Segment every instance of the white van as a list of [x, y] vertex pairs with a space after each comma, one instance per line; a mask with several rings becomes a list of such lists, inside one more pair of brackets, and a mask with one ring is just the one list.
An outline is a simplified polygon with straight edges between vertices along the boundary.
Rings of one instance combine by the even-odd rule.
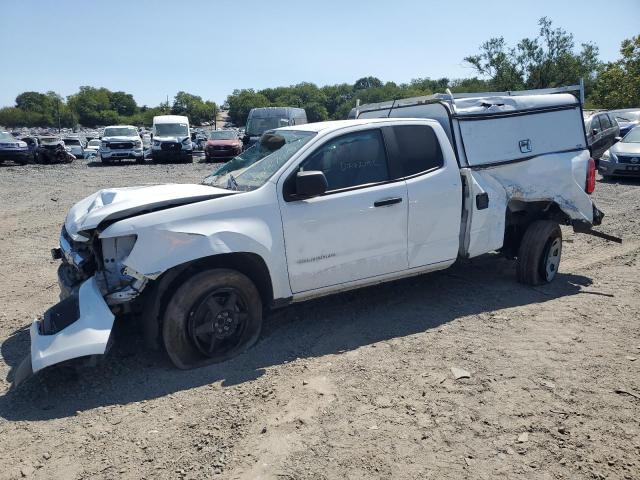
[[155, 116], [153, 122], [152, 137], [153, 141], [152, 146], [152, 157], [155, 162], [180, 162], [191, 163], [193, 159], [193, 150], [188, 117], [184, 116], [170, 115]]

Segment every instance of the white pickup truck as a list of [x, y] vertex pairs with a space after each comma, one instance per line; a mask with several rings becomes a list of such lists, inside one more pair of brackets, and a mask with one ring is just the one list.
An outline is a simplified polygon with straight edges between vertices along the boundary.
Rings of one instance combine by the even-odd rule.
[[163, 345], [175, 366], [185, 369], [228, 359], [254, 344], [261, 331], [263, 310], [350, 289], [447, 268], [457, 260], [497, 251], [517, 261], [517, 280], [532, 286], [554, 280], [563, 250], [560, 225], [572, 225], [576, 231], [588, 232], [603, 219], [590, 197], [595, 185], [595, 167], [587, 149], [580, 102], [571, 94], [509, 94], [462, 98], [445, 95], [360, 107], [354, 120], [313, 123], [267, 131], [256, 145], [241, 154], [199, 185], [175, 184], [102, 190], [78, 202], [68, 213], [53, 257], [63, 259], [58, 272], [62, 300], [31, 325], [31, 352], [15, 376], [17, 383], [31, 373], [73, 358], [105, 354], [115, 318], [140, 318], [150, 344]]

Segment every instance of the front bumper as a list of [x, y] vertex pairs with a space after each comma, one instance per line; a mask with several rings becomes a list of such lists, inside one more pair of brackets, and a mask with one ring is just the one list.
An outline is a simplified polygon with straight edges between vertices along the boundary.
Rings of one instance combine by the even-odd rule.
[[613, 176], [617, 175], [622, 176], [640, 176], [640, 164], [624, 163], [613, 162], [609, 160], [603, 160], [602, 157], [599, 161], [598, 169], [602, 175]]
[[143, 149], [141, 148], [139, 149], [134, 149], [112, 150], [100, 150], [99, 152], [101, 158], [110, 159], [139, 159], [143, 158], [144, 154]]
[[205, 153], [207, 157], [212, 158], [232, 158], [242, 153], [242, 148], [238, 149], [230, 149], [226, 150], [212, 149], [205, 149]]
[[33, 157], [33, 154], [28, 150], [0, 150], [0, 160], [9, 160], [22, 161], [26, 161]]
[[152, 159], [159, 162], [166, 161], [187, 161], [192, 160], [193, 156], [193, 150], [155, 150], [155, 148], [152, 152]]
[[43, 320], [35, 320], [30, 328], [31, 346], [31, 365], [34, 373], [49, 366], [75, 358], [93, 355], [100, 355], [106, 352], [115, 317], [107, 305], [98, 287], [95, 277], [91, 277], [81, 285], [77, 294], [67, 298], [49, 309], [45, 314]]

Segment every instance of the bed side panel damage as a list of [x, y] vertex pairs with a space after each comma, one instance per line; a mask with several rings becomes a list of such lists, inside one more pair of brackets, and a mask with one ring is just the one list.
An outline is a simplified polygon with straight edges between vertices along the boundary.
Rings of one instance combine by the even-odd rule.
[[[460, 254], [465, 257], [473, 257], [502, 247], [504, 238], [506, 209], [510, 201], [515, 200], [526, 202], [555, 202], [563, 213], [573, 221], [593, 224], [593, 206], [591, 198], [585, 191], [585, 185], [589, 155], [587, 151], [545, 155], [525, 161], [478, 169], [462, 168], [461, 173], [465, 178], [469, 191], [467, 206], [466, 224]], [[478, 208], [476, 197], [485, 193], [488, 195], [489, 203], [488, 208]]]

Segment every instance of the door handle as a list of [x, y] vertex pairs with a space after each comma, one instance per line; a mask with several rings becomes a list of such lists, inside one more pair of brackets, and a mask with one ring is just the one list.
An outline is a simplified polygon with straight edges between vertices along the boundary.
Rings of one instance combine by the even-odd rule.
[[402, 202], [402, 198], [400, 197], [396, 197], [392, 198], [388, 198], [380, 200], [374, 202], [374, 207], [379, 207], [386, 206]]

